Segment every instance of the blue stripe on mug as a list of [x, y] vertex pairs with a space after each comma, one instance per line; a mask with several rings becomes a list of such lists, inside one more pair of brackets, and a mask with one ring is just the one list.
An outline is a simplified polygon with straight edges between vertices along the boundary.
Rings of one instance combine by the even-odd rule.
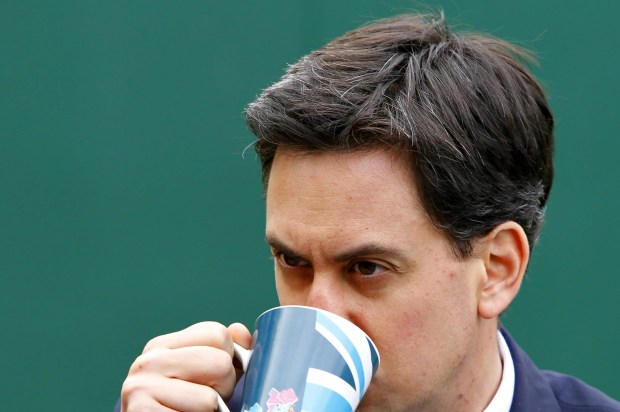
[[332, 390], [321, 385], [311, 384], [307, 384], [303, 402], [301, 412], [308, 412], [327, 411], [327, 407], [329, 407], [329, 412], [352, 412], [354, 409], [348, 400]]
[[[338, 325], [331, 320], [325, 313], [317, 312], [316, 329], [320, 333], [330, 342], [341, 355], [350, 368], [353, 375], [356, 387], [354, 389], [358, 396], [358, 402], [362, 397], [366, 382], [364, 374], [364, 368], [360, 356], [356, 347]], [[330, 338], [332, 334], [336, 339]]]

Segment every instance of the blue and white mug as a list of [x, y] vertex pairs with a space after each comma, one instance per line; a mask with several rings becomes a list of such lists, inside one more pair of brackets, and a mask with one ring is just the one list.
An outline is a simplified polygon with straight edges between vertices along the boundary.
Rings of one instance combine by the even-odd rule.
[[[235, 344], [235, 356], [241, 361], [245, 374], [241, 412], [351, 412], [356, 409], [368, 387], [371, 379], [379, 365], [380, 358], [375, 344], [359, 327], [339, 316], [324, 310], [301, 306], [281, 306], [269, 310], [260, 315], [256, 321], [251, 350], [247, 350]], [[219, 411], [230, 412], [220, 398]]]

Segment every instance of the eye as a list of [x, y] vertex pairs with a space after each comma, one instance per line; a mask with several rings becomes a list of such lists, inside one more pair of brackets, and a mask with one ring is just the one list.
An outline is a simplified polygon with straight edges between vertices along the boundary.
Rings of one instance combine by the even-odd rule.
[[370, 261], [360, 261], [355, 263], [351, 267], [351, 271], [364, 276], [368, 276], [377, 275], [383, 272], [389, 270], [384, 266], [380, 264]]
[[301, 257], [293, 254], [288, 254], [280, 252], [274, 252], [274, 257], [282, 266], [289, 267], [295, 267], [310, 266], [309, 262]]

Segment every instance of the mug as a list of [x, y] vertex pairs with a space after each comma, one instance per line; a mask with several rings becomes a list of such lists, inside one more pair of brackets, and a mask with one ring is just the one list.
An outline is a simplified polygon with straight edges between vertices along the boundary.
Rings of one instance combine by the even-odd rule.
[[[251, 349], [247, 350], [235, 344], [235, 357], [241, 362], [244, 372], [244, 381], [241, 412], [351, 412], [356, 409], [379, 365], [380, 357], [375, 344], [359, 327], [339, 316], [324, 310], [302, 306], [281, 306], [266, 311], [256, 320]], [[221, 397], [218, 411], [229, 412]]]

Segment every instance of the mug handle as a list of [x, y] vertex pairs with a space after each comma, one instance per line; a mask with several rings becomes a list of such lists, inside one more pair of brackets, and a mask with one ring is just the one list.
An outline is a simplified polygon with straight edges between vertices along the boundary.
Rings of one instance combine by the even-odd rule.
[[[240, 362], [242, 366], [243, 372], [246, 372], [250, 359], [253, 350], [246, 349], [237, 344], [233, 342], [234, 350], [234, 357]], [[218, 407], [217, 412], [231, 412], [219, 394], [217, 392], [218, 402]]]

